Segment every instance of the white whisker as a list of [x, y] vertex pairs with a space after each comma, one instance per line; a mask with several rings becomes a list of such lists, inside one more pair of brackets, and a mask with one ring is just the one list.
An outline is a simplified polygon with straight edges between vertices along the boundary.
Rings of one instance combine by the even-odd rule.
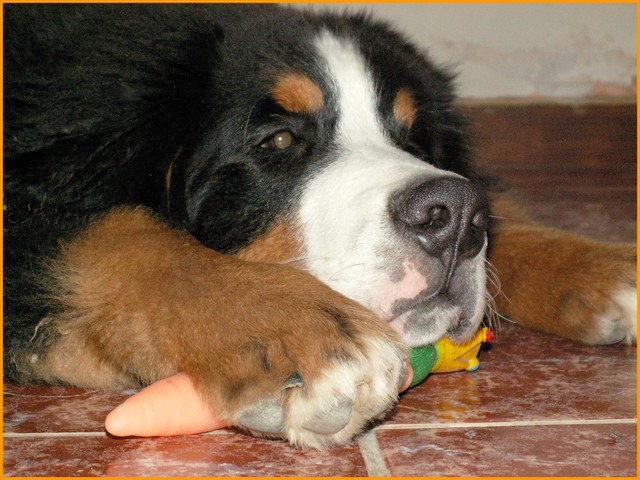
[[490, 292], [488, 288], [486, 292], [486, 312], [485, 312], [490, 328], [494, 329], [497, 337], [499, 336], [501, 328], [501, 321], [506, 321], [510, 323], [517, 323], [509, 318], [499, 313], [496, 304], [496, 299], [500, 297], [504, 298], [507, 302], [511, 303], [510, 299], [505, 294], [502, 290], [501, 283], [495, 266], [487, 259], [485, 259], [488, 282], [494, 287], [495, 291], [494, 296]]
[[360, 266], [364, 266], [366, 264], [362, 263], [357, 263], [355, 264], [349, 265], [341, 268], [333, 273], [329, 278], [332, 280], [335, 280], [336, 276], [341, 272], [342, 272], [347, 269]]
[[243, 149], [246, 149], [247, 145], [246, 143], [247, 137], [248, 128], [253, 110], [257, 105], [260, 100], [268, 95], [268, 94], [265, 93], [256, 99], [248, 113], [247, 118], [245, 124], [243, 135]]
[[[316, 261], [321, 260], [325, 261], [332, 260], [328, 257], [315, 257], [301, 256], [284, 260], [278, 263], [285, 265], [294, 265], [302, 268], [303, 264], [309, 262], [309, 260], [314, 260]], [[342, 267], [329, 276], [329, 280], [334, 280], [339, 273], [345, 271], [343, 270], [366, 265], [363, 263], [356, 263]]]

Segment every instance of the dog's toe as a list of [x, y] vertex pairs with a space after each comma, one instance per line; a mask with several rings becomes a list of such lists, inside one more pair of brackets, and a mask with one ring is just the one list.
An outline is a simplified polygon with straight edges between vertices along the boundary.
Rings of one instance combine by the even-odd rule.
[[283, 406], [283, 400], [277, 397], [263, 400], [247, 408], [240, 415], [237, 420], [238, 425], [247, 429], [262, 433], [275, 435], [284, 433], [285, 427], [285, 410]]
[[315, 433], [327, 435], [336, 433], [342, 430], [350, 421], [354, 404], [352, 400], [347, 398], [343, 398], [336, 403], [331, 403], [324, 409], [318, 412], [311, 418], [307, 420], [302, 424], [302, 428]]

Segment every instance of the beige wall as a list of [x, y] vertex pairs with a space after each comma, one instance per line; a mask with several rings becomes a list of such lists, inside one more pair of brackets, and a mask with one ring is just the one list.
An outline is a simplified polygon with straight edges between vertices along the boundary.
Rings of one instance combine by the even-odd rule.
[[459, 95], [469, 98], [525, 97], [577, 98], [594, 96], [635, 97], [636, 87], [636, 4], [421, 4], [379, 3], [375, 4], [315, 4], [311, 8], [326, 8], [340, 11], [366, 9], [396, 25], [418, 44], [426, 48], [437, 61], [452, 66], [459, 74], [457, 82]]

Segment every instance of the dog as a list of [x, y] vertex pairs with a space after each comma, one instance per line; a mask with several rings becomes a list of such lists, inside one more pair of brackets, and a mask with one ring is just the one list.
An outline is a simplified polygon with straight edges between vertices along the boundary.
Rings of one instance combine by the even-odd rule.
[[[4, 6], [4, 295], [4, 376], [9, 381], [115, 388], [140, 387], [180, 371], [188, 372], [202, 396], [224, 421], [258, 435], [283, 438], [296, 445], [321, 448], [345, 443], [394, 407], [406, 369], [406, 348], [431, 343], [446, 335], [460, 342], [475, 332], [489, 310], [523, 325], [596, 345], [636, 340], [636, 255], [634, 246], [605, 244], [536, 224], [499, 183], [487, 177], [474, 165], [468, 124], [453, 104], [452, 78], [391, 27], [364, 15], [317, 14], [270, 5], [49, 5], [8, 4]], [[487, 280], [491, 268], [498, 274], [499, 284]]]

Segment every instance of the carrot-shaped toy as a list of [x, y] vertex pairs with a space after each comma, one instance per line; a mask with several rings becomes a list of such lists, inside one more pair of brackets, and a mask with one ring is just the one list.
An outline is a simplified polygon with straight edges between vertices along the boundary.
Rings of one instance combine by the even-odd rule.
[[[130, 397], [107, 416], [104, 426], [109, 434], [119, 437], [134, 436], [144, 437], [186, 435], [207, 432], [225, 427], [229, 425], [222, 421], [205, 405], [189, 377], [185, 373], [180, 373], [156, 382]], [[448, 339], [444, 339], [431, 346], [410, 349], [407, 374], [399, 392], [416, 385], [424, 380], [430, 372], [449, 372], [459, 370], [474, 370], [478, 364], [476, 357], [482, 342], [491, 341], [491, 332], [487, 329], [482, 329], [471, 339], [462, 345], [454, 345]]]
[[184, 373], [180, 373], [155, 382], [129, 398], [110, 413], [105, 420], [106, 431], [112, 435], [120, 437], [133, 436], [145, 437], [185, 435], [201, 433], [223, 428], [228, 425], [216, 417], [204, 403], [195, 388], [190, 378]]

